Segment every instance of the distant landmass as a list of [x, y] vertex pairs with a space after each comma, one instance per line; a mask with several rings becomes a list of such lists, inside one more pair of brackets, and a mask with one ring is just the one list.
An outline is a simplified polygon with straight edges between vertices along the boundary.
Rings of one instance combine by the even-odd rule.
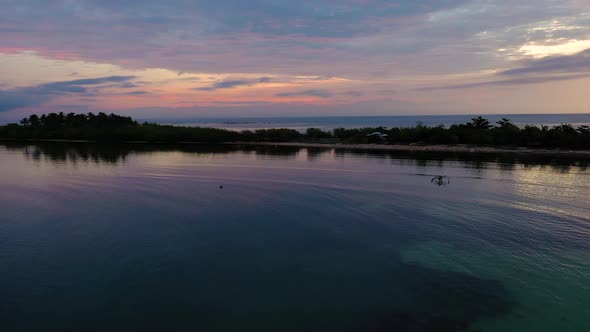
[[173, 143], [185, 142], [204, 143], [248, 142], [287, 142], [349, 144], [359, 144], [436, 145], [465, 145], [540, 148], [560, 148], [590, 150], [590, 126], [564, 123], [551, 126], [530, 124], [520, 125], [507, 118], [501, 118], [496, 121], [481, 117], [475, 117], [463, 123], [448, 125], [431, 125], [420, 122], [411, 126], [364, 126], [357, 128], [338, 127], [328, 130], [320, 128], [308, 128], [304, 130], [289, 128], [275, 128], [237, 131], [219, 128], [156, 124], [147, 122], [139, 123], [131, 118], [112, 114], [99, 113], [77, 114], [52, 113], [40, 115], [32, 115], [16, 123], [0, 126], [0, 138], [18, 140], [77, 140], [103, 142], [150, 142]]
[[[324, 130], [331, 130], [335, 128], [387, 127], [412, 127], [418, 124], [429, 126], [436, 126], [443, 125], [448, 127], [455, 124], [460, 124], [468, 122], [479, 114], [472, 115], [417, 115], [395, 116], [329, 116], [307, 117], [260, 117], [250, 118], [242, 117], [195, 118], [167, 119], [163, 118], [153, 119], [147, 119], [148, 122], [186, 126], [221, 128], [240, 131], [261, 129], [286, 128], [304, 131], [308, 128], [318, 128]], [[567, 123], [575, 126], [590, 125], [590, 114], [494, 114], [492, 115], [484, 115], [485, 118], [494, 123], [504, 118], [510, 119], [513, 124], [521, 126], [528, 125], [539, 125], [553, 126]]]

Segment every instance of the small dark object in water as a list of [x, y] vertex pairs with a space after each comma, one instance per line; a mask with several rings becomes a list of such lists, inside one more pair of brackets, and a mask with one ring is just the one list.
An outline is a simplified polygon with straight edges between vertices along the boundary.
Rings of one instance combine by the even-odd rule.
[[450, 184], [450, 178], [446, 176], [440, 176], [440, 175], [432, 178], [431, 182], [439, 186], [447, 185]]
[[223, 189], [223, 186], [221, 185], [220, 184], [219, 189]]

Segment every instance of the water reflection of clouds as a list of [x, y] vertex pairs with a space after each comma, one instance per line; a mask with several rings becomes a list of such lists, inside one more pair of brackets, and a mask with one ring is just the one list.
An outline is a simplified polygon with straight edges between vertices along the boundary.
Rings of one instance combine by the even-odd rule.
[[567, 172], [563, 172], [562, 169], [556, 172], [554, 168], [550, 168], [538, 166], [536, 167], [523, 167], [516, 169], [513, 173], [515, 194], [523, 198], [517, 201], [513, 202], [514, 206], [527, 209], [533, 211], [544, 211], [553, 215], [560, 216], [572, 216], [578, 218], [587, 218], [588, 198], [590, 194], [590, 174], [569, 168]]
[[[226, 289], [242, 291], [243, 298], [266, 299], [273, 303], [284, 303], [285, 293], [260, 292], [268, 287], [268, 280], [286, 281], [296, 286], [276, 288], [296, 299], [310, 299], [320, 307], [331, 309], [341, 305], [353, 313], [375, 298], [384, 299], [383, 311], [372, 321], [382, 330], [394, 330], [399, 326], [430, 331], [445, 324], [459, 330], [479, 319], [504, 315], [515, 308], [512, 295], [499, 280], [503, 272], [493, 281], [471, 271], [442, 271], [424, 264], [408, 264], [399, 253], [435, 239], [479, 253], [490, 247], [537, 249], [553, 242], [563, 246], [579, 246], [584, 238], [569, 242], [558, 233], [569, 230], [566, 218], [536, 226], [536, 217], [550, 215], [498, 203], [540, 200], [534, 188], [557, 186], [574, 186], [575, 180], [586, 181], [588, 177], [572, 168], [568, 173], [554, 172], [550, 166], [529, 178], [518, 175], [529, 170], [517, 164], [512, 176], [507, 175], [505, 167], [486, 160], [479, 162], [407, 155], [344, 152], [329, 149], [206, 147], [156, 147], [139, 146], [114, 148], [91, 146], [86, 149], [107, 149], [101, 152], [81, 151], [90, 157], [76, 159], [99, 167], [81, 168], [74, 172], [67, 164], [77, 149], [56, 152], [48, 148], [4, 154], [0, 147], [0, 157], [32, 181], [22, 184], [21, 178], [4, 180], [21, 191], [1, 203], [26, 212], [12, 219], [51, 220], [35, 230], [42, 233], [49, 230], [54, 238], [70, 240], [71, 232], [96, 227], [96, 233], [88, 233], [98, 257], [106, 257], [105, 264], [83, 274], [99, 275], [125, 252], [149, 252], [142, 261], [153, 275], [163, 267], [182, 270], [173, 279], [184, 292], [205, 284], [197, 293], [217, 298]], [[453, 186], [432, 189], [430, 174], [441, 174], [442, 169], [453, 177]], [[141, 280], [146, 274], [126, 271], [132, 281]], [[420, 258], [432, 263], [437, 257], [428, 252]], [[63, 255], [47, 256], [50, 262], [62, 262]], [[149, 294], [155, 287], [147, 283], [140, 290]], [[213, 292], [206, 287], [213, 283], [224, 286]], [[124, 298], [126, 307], [133, 306], [132, 295]], [[208, 274], [194, 266], [204, 261]], [[40, 157], [25, 159], [23, 155], [39, 152]], [[303, 278], [313, 282], [297, 288]], [[443, 319], [427, 314], [442, 311]], [[588, 188], [578, 186], [580, 194], [588, 193]], [[31, 204], [35, 200], [43, 200], [44, 206]], [[251, 280], [245, 287], [239, 280]], [[528, 185], [527, 194], [519, 192]], [[62, 270], [50, 270], [59, 276]], [[93, 301], [98, 297], [84, 296]]]
[[[583, 184], [590, 182], [577, 161], [571, 162], [574, 166], [566, 164], [552, 164], [544, 165], [534, 161], [518, 164], [516, 159], [511, 163], [503, 159], [492, 158], [481, 161], [449, 159], [441, 156], [401, 155], [397, 153], [377, 153], [373, 151], [356, 151], [332, 149], [284, 147], [176, 146], [145, 146], [141, 145], [109, 147], [84, 144], [49, 144], [8, 145], [4, 148], [13, 151], [21, 151], [24, 156], [40, 166], [65, 167], [69, 165], [102, 165], [125, 166], [127, 173], [139, 172], [178, 175], [178, 171], [188, 167], [199, 174], [215, 179], [226, 176], [229, 181], [237, 177], [246, 182], [248, 178], [265, 183], [280, 181], [286, 184], [321, 185], [331, 186], [338, 177], [338, 173], [347, 172], [353, 175], [357, 186], [393, 193], [399, 190], [409, 190], [417, 182], [410, 177], [424, 176], [423, 182], [429, 182], [432, 177], [439, 174], [457, 178], [462, 186], [467, 184], [479, 192], [502, 190], [501, 186], [510, 184], [514, 189], [514, 195], [524, 197], [518, 204], [531, 204], [536, 201], [555, 201], [555, 213], [563, 213], [557, 206], [567, 206], [575, 211], [580, 209], [587, 191]], [[40, 178], [43, 173], [50, 174], [51, 170], [44, 170], [35, 177]], [[391, 183], [392, 187], [385, 189], [386, 183]], [[303, 178], [314, 180], [305, 182]], [[10, 167], [16, 170], [20, 167]]]

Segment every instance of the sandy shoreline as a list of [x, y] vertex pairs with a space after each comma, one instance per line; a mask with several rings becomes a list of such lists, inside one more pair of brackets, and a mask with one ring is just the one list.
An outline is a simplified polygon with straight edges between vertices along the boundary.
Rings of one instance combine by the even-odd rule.
[[[329, 143], [282, 142], [232, 142], [218, 143], [196, 142], [177, 142], [173, 143], [163, 142], [131, 141], [120, 143], [123, 144], [183, 144], [206, 145], [260, 146], [294, 147], [309, 148], [317, 148], [336, 149], [382, 151], [407, 152], [442, 153], [475, 154], [508, 154], [528, 156], [561, 157], [566, 157], [571, 158], [575, 157], [590, 158], [590, 150], [574, 150], [552, 149], [542, 148], [542, 149], [518, 147], [487, 147], [463, 145], [396, 145], [374, 144], [351, 144]], [[73, 143], [98, 143], [94, 141], [84, 140], [42, 139], [10, 139], [0, 138], [0, 142], [27, 142], [31, 143], [38, 142]], [[117, 143], [106, 143], [109, 144], [119, 144]]]
[[532, 156], [571, 157], [583, 157], [590, 158], [590, 151], [586, 150], [572, 150], [544, 149], [497, 147], [484, 147], [461, 145], [391, 145], [369, 144], [334, 144], [312, 143], [285, 142], [281, 143], [265, 142], [234, 142], [224, 144], [239, 145], [273, 146], [320, 148], [329, 148], [355, 150], [388, 151], [411, 152], [455, 153], [468, 154], [512, 154]]

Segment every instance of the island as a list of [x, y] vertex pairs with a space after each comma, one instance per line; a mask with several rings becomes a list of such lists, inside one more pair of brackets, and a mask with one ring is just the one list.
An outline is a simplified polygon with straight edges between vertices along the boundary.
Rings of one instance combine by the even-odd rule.
[[183, 143], [190, 144], [203, 143], [298, 146], [307, 147], [325, 147], [374, 150], [403, 151], [477, 153], [509, 153], [563, 156], [590, 157], [590, 126], [574, 126], [570, 124], [563, 124], [555, 126], [515, 125], [508, 119], [503, 119], [494, 124], [482, 117], [476, 117], [466, 123], [447, 126], [427, 126], [420, 124], [410, 127], [399, 127], [393, 128], [379, 127], [357, 128], [353, 129], [337, 128], [327, 131], [316, 128], [310, 128], [302, 132], [286, 128], [236, 131], [216, 128], [163, 125], [148, 122], [140, 123], [129, 117], [103, 113], [93, 114], [57, 113], [39, 115], [32, 115], [16, 123], [0, 126], [0, 140], [37, 141], [56, 141], [122, 143]]

